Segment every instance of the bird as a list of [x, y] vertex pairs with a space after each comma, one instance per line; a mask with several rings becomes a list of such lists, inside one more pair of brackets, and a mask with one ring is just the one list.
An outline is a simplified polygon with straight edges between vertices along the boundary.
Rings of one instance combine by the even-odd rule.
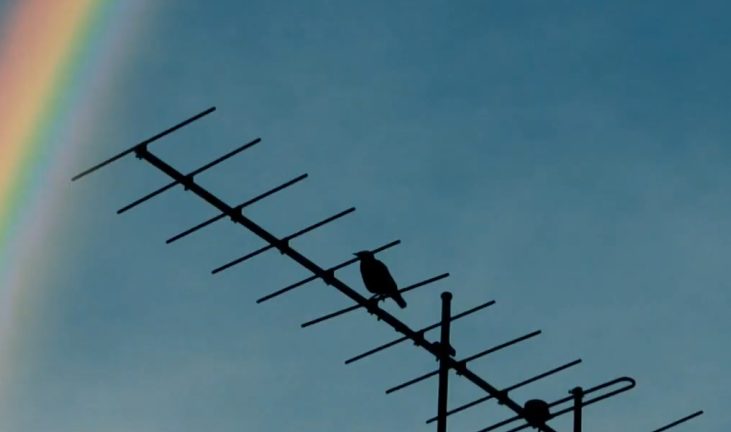
[[368, 291], [382, 297], [391, 297], [401, 308], [405, 308], [407, 305], [405, 301], [398, 291], [397, 285], [390, 273], [386, 265], [382, 262], [376, 259], [371, 251], [362, 251], [354, 253], [360, 260], [360, 271], [365, 286]]
[[526, 402], [523, 407], [525, 419], [534, 427], [538, 427], [543, 424], [552, 417], [550, 410], [550, 405], [545, 401], [538, 399], [531, 399]]

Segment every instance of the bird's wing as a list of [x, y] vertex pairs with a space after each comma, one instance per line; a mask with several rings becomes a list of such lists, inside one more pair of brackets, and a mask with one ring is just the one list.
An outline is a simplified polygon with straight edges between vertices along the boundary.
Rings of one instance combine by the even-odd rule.
[[390, 273], [388, 268], [383, 262], [376, 260], [374, 264], [374, 273], [378, 274], [377, 278], [381, 284], [383, 284], [381, 289], [385, 292], [390, 294], [397, 291], [397, 285], [395, 281]]
[[361, 269], [361, 275], [365, 286], [367, 290], [375, 294], [383, 294], [383, 283], [382, 270], [373, 262], [362, 262]]

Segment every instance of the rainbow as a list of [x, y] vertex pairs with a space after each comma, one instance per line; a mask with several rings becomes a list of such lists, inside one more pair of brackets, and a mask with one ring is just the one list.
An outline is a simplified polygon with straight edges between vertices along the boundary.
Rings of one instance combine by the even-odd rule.
[[94, 122], [94, 117], [105, 97], [109, 97], [110, 82], [125, 46], [129, 46], [129, 35], [137, 33], [143, 0], [113, 2], [104, 0], [17, 0], [0, 11], [0, 395], [5, 394], [3, 375], [10, 367], [14, 341], [24, 337], [20, 328], [33, 308], [28, 305], [28, 281], [42, 266], [42, 260], [54, 259], [43, 254], [43, 238], [51, 226], [59, 224], [53, 217], [55, 206], [62, 205], [58, 198], [59, 184], [68, 180], [71, 166]]

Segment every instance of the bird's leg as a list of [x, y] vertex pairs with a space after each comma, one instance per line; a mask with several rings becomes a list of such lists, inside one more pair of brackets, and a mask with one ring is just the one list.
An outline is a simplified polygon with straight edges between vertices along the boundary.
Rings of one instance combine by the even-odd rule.
[[374, 309], [378, 309], [378, 302], [382, 300], [383, 300], [383, 296], [379, 294], [375, 294], [368, 299], [367, 300], [367, 310], [368, 310], [370, 314], [374, 314]]
[[[456, 351], [453, 346], [449, 343], [446, 347], [444, 346], [443, 346], [441, 342], [435, 341], [434, 343], [433, 341], [433, 346], [441, 352], [441, 355], [448, 356], [454, 356], [456, 355]], [[436, 361], [440, 361], [440, 356], [436, 356]]]
[[288, 238], [284, 238], [275, 242], [274, 245], [280, 252], [282, 254], [286, 253], [286, 249], [289, 249], [289, 240]]
[[333, 269], [327, 269], [326, 271], [325, 269], [323, 280], [327, 285], [331, 285], [331, 283], [335, 278], [335, 270]]

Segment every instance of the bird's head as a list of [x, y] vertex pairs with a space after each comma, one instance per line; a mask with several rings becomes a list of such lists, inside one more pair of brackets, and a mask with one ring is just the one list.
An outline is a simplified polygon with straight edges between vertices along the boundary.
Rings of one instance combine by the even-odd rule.
[[361, 251], [354, 253], [355, 256], [361, 259], [366, 259], [375, 257], [371, 251], [364, 250], [362, 251]]

